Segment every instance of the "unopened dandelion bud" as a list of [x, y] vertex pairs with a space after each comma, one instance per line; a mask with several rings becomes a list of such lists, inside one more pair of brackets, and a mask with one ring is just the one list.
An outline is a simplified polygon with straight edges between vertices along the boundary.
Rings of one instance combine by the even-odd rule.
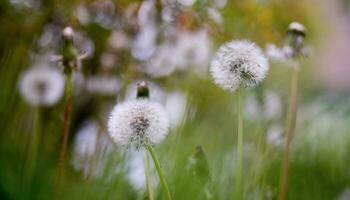
[[150, 94], [149, 95], [149, 90], [147, 82], [143, 81], [142, 81], [138, 83], [137, 84], [137, 98], [149, 98]]
[[289, 24], [288, 29], [288, 33], [293, 34], [305, 36], [306, 32], [306, 30], [305, 26], [300, 23], [297, 22], [293, 22]]
[[293, 54], [292, 54], [294, 57], [300, 54], [303, 47], [304, 39], [306, 35], [306, 28], [301, 23], [295, 22], [293, 22], [289, 24], [288, 31], [287, 30], [288, 36], [287, 40], [288, 46], [290, 46], [292, 48], [293, 52]]
[[72, 70], [75, 69], [80, 69], [81, 67], [81, 55], [79, 55], [79, 53], [77, 49], [74, 45], [74, 32], [72, 28], [68, 26], [69, 27], [65, 27], [62, 31], [62, 36], [64, 40], [62, 47], [61, 58], [62, 56], [62, 63], [64, 67], [64, 72], [66, 75], [71, 74]]
[[73, 29], [70, 27], [68, 26], [63, 29], [62, 34], [63, 37], [66, 41], [71, 42], [73, 41], [74, 33]]

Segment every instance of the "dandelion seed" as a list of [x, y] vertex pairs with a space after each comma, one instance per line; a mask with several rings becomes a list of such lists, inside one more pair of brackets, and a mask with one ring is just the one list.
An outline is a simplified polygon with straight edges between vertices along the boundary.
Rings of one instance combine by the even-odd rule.
[[141, 98], [142, 99], [131, 100], [116, 106], [113, 110], [111, 114], [110, 118], [108, 122], [108, 127], [109, 133], [114, 141], [119, 144], [124, 146], [128, 146], [130, 145], [134, 146], [138, 149], [144, 146], [148, 142], [152, 144], [156, 144], [161, 142], [165, 137], [168, 133], [169, 123], [167, 116], [164, 110], [160, 104], [151, 101], [147, 99]]
[[240, 87], [246, 88], [250, 88], [255, 86], [264, 79], [267, 73], [269, 67], [267, 60], [258, 47], [253, 43], [246, 41], [233, 41], [222, 45], [216, 53], [211, 63], [211, 68], [210, 70], [216, 84], [220, 86], [224, 90], [234, 91]]
[[42, 67], [38, 68], [34, 68], [29, 70], [23, 74], [19, 86], [20, 92], [23, 97], [30, 105], [35, 106], [49, 106], [54, 104], [58, 102], [62, 96], [64, 88], [64, 78], [58, 70], [52, 68], [46, 67]]

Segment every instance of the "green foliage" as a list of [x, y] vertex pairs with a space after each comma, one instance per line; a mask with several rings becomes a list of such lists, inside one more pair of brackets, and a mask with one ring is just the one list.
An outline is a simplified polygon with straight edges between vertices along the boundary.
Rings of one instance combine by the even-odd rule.
[[[82, 94], [74, 97], [72, 126], [70, 127], [69, 150], [65, 165], [66, 173], [63, 179], [63, 186], [56, 185], [63, 118], [63, 101], [54, 107], [42, 108], [40, 143], [30, 191], [23, 184], [24, 168], [34, 122], [34, 110], [23, 101], [18, 92], [18, 82], [22, 72], [32, 65], [32, 52], [38, 52], [38, 37], [48, 23], [72, 26], [85, 31], [91, 38], [95, 45], [95, 53], [93, 57], [82, 62], [84, 76], [96, 74], [102, 71], [99, 60], [107, 45], [111, 31], [93, 23], [82, 27], [74, 16], [74, 8], [80, 4], [89, 4], [89, 0], [56, 1], [50, 0], [43, 0], [40, 9], [35, 11], [25, 8], [16, 8], [6, 0], [0, 2], [0, 78], [2, 85], [0, 92], [0, 199], [119, 199], [123, 200], [146, 199], [146, 190], [136, 190], [128, 180], [127, 150], [118, 147], [108, 157], [101, 177], [84, 176], [82, 172], [75, 171], [71, 163], [76, 133], [84, 120], [98, 116], [103, 103], [116, 102], [114, 98]], [[155, 147], [158, 155], [173, 198], [181, 200], [194, 199], [230, 199], [234, 196], [236, 128], [235, 102], [234, 95], [222, 91], [208, 79], [201, 78], [189, 72], [179, 71], [168, 77], [152, 80], [167, 90], [181, 89], [187, 96], [185, 116], [180, 125], [170, 133], [163, 143]], [[312, 61], [302, 61], [299, 105], [299, 117], [291, 152], [288, 199], [326, 199], [335, 199], [350, 186], [350, 122], [349, 97], [320, 99], [326, 98], [324, 89], [313, 79]], [[289, 21], [301, 21], [308, 27], [312, 27], [312, 22], [308, 15], [307, 5], [302, 1], [250, 1], [229, 1], [228, 5], [221, 11], [224, 19], [222, 27], [214, 28], [211, 34], [214, 39], [215, 46], [234, 38], [249, 38], [262, 46], [270, 42], [281, 44]], [[246, 121], [244, 129], [244, 163], [242, 175], [245, 199], [277, 199], [282, 149], [265, 143], [266, 131], [271, 123], [260, 119], [253, 121]], [[271, 89], [280, 95], [283, 101], [283, 106], [287, 105], [290, 70], [273, 62], [268, 77], [261, 87], [247, 91], [247, 94], [258, 94], [267, 89]], [[120, 99], [128, 84], [134, 80], [145, 77], [134, 68], [135, 63], [129, 51], [119, 52], [118, 68], [113, 70], [112, 74], [120, 76], [123, 83]], [[116, 10], [123, 11], [131, 4], [140, 1], [116, 0]], [[163, 199], [165, 194], [158, 183], [154, 188], [155, 199]], [[315, 31], [311, 29], [308, 38], [315, 41]], [[195, 9], [200, 11], [201, 5], [196, 3]], [[67, 57], [78, 53], [69, 51]], [[284, 117], [277, 122], [284, 125]], [[101, 159], [96, 155], [94, 163]], [[197, 24], [205, 23], [199, 19]]]

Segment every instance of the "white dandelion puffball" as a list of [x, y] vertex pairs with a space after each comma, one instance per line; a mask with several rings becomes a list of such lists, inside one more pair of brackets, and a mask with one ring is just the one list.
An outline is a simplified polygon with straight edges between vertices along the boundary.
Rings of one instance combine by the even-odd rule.
[[267, 73], [269, 66], [267, 60], [260, 49], [254, 43], [247, 41], [237, 40], [239, 41], [232, 41], [222, 45], [216, 53], [211, 63], [210, 70], [213, 77], [215, 83], [225, 90], [234, 91], [240, 87], [246, 88], [250, 88], [255, 86], [264, 79]]
[[124, 146], [128, 146], [130, 145], [134, 146], [138, 149], [144, 145], [148, 142], [151, 144], [155, 144], [159, 143], [164, 139], [168, 132], [169, 126], [169, 121], [165, 111], [161, 105], [155, 102], [143, 98], [141, 99], [131, 100], [115, 106], [112, 112], [108, 122], [108, 127], [109, 133], [112, 138], [116, 143]]
[[45, 67], [39, 67], [37, 68], [33, 68], [27, 71], [23, 74], [21, 78], [19, 88], [21, 96], [22, 95], [26, 102], [33, 106], [39, 106], [37, 105], [48, 106], [53, 105], [59, 101], [64, 91], [65, 80], [62, 74], [57, 70], [53, 68]]

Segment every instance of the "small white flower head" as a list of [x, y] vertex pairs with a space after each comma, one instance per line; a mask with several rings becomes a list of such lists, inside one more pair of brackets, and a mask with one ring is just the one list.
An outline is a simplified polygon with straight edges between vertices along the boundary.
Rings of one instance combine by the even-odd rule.
[[54, 104], [58, 102], [62, 95], [64, 90], [64, 84], [65, 84], [63, 75], [57, 70], [52, 68], [46, 67], [40, 67], [36, 68], [33, 68], [27, 71], [22, 75], [19, 86], [20, 94], [22, 95], [26, 102], [33, 106], [49, 106]]
[[127, 101], [121, 104], [116, 105], [112, 112], [108, 123], [108, 127], [109, 133], [113, 140], [118, 144], [125, 146], [134, 146], [138, 149], [142, 147], [147, 143], [150, 143], [151, 145], [160, 143], [164, 139], [168, 132], [169, 126], [169, 121], [165, 111], [163, 107], [159, 104], [155, 102], [150, 101], [147, 97], [148, 93], [147, 87], [144, 82], [139, 85], [140, 90], [137, 92], [141, 95], [135, 100]]
[[262, 81], [265, 77], [269, 68], [268, 62], [260, 49], [254, 43], [247, 41], [243, 41], [240, 40], [236, 41], [232, 41], [222, 45], [216, 53], [211, 63], [210, 70], [213, 77], [215, 83], [225, 90], [234, 91], [240, 87], [245, 88], [251, 88], [255, 86]]

